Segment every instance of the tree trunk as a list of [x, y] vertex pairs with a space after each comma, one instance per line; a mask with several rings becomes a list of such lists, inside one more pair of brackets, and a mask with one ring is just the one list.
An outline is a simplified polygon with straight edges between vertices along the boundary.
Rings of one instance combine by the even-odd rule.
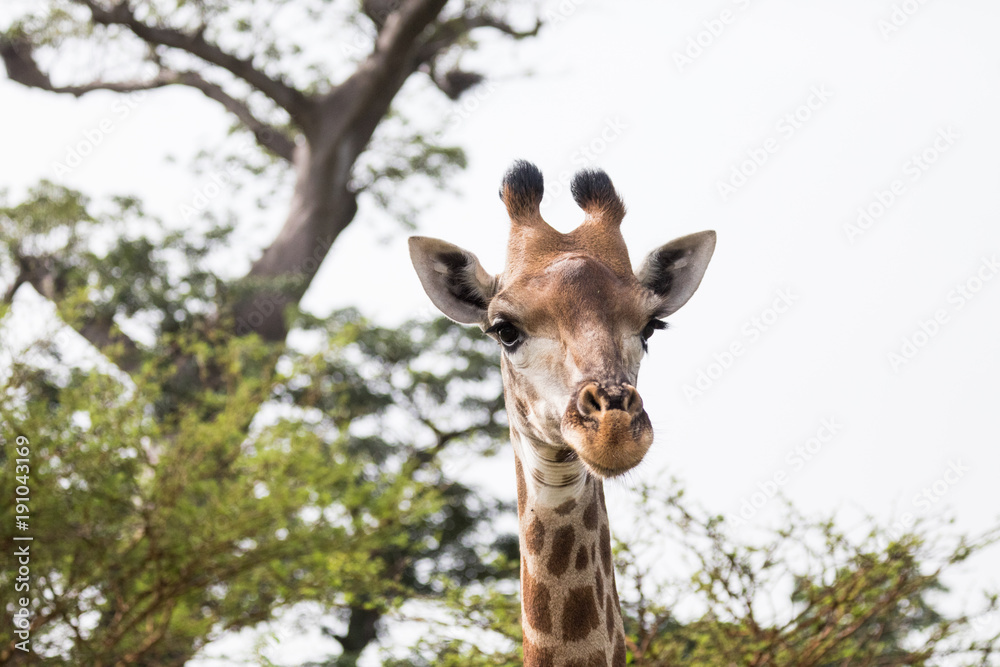
[[287, 330], [285, 315], [288, 307], [297, 305], [305, 292], [334, 241], [353, 219], [357, 211], [356, 195], [348, 186], [352, 161], [339, 159], [337, 153], [348, 153], [343, 148], [317, 151], [307, 142], [298, 146], [295, 155], [296, 182], [288, 216], [279, 234], [253, 265], [249, 273], [236, 287], [235, 330], [238, 335], [256, 332], [265, 340], [279, 342], [284, 340]]
[[362, 69], [315, 105], [305, 129], [305, 137], [295, 151], [296, 182], [288, 216], [279, 234], [253, 266], [238, 288], [235, 310], [235, 330], [238, 335], [255, 332], [266, 340], [280, 342], [287, 336], [286, 310], [300, 301], [335, 239], [352, 221], [357, 211], [357, 196], [350, 186], [353, 166], [387, 113], [395, 96], [420, 63], [414, 53], [387, 72]]
[[335, 637], [343, 648], [343, 652], [337, 661], [338, 667], [355, 667], [364, 649], [377, 638], [377, 624], [382, 616], [377, 610], [354, 606], [350, 610], [351, 614], [346, 635]]

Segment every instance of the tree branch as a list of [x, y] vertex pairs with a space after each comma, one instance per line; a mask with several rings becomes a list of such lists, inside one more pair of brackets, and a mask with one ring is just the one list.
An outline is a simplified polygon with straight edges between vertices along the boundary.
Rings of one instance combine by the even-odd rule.
[[388, 15], [377, 37], [374, 50], [349, 79], [331, 93], [330, 97], [335, 99], [349, 94], [354, 98], [352, 106], [356, 113], [369, 112], [372, 105], [381, 97], [385, 99], [386, 108], [403, 82], [417, 67], [420, 61], [415, 46], [420, 35], [437, 17], [448, 0], [410, 0]]
[[13, 298], [16, 288], [25, 283], [30, 284], [39, 294], [52, 301], [64, 322], [73, 328], [110, 360], [125, 372], [131, 374], [139, 368], [141, 361], [141, 351], [133, 340], [116, 329], [113, 317], [99, 315], [83, 320], [72, 316], [63, 306], [64, 288], [62, 281], [51, 265], [50, 258], [18, 256], [17, 260], [20, 266], [20, 274], [5, 296], [5, 301], [9, 303]]
[[137, 18], [126, 0], [122, 0], [111, 9], [104, 9], [94, 0], [71, 0], [90, 10], [93, 21], [101, 26], [117, 25], [126, 27], [138, 37], [148, 43], [182, 50], [209, 63], [223, 68], [263, 93], [288, 112], [294, 119], [299, 120], [305, 110], [307, 98], [296, 89], [268, 75], [253, 65], [252, 59], [237, 57], [225, 51], [215, 44], [205, 39], [202, 31], [191, 34], [175, 29], [147, 24]]
[[162, 67], [154, 77], [143, 81], [124, 81], [120, 82], [96, 81], [81, 85], [67, 86], [54, 86], [48, 76], [39, 69], [33, 55], [31, 42], [24, 40], [7, 40], [0, 43], [0, 56], [3, 60], [10, 79], [23, 85], [56, 93], [67, 94], [79, 97], [93, 91], [102, 90], [123, 93], [155, 89], [171, 85], [184, 85], [198, 89], [209, 98], [218, 102], [228, 111], [235, 115], [253, 134], [260, 145], [288, 161], [292, 162], [295, 145], [284, 133], [259, 119], [253, 114], [245, 102], [237, 99], [226, 93], [220, 85], [207, 81], [201, 74], [191, 71], [176, 72]]
[[400, 8], [403, 0], [363, 0], [361, 9], [363, 14], [369, 18], [380, 32], [383, 28], [389, 16]]
[[218, 102], [227, 110], [236, 116], [254, 135], [259, 144], [289, 162], [293, 162], [295, 146], [294, 142], [283, 133], [272, 126], [259, 120], [250, 110], [246, 103], [231, 96], [227, 93], [217, 84], [207, 81], [199, 74], [195, 72], [181, 72], [175, 74], [176, 83], [196, 88], [209, 98]]
[[538, 19], [534, 28], [526, 31], [519, 31], [505, 21], [487, 13], [465, 14], [450, 19], [438, 24], [433, 32], [423, 43], [417, 53], [422, 67], [428, 74], [435, 85], [451, 100], [457, 100], [465, 91], [481, 82], [484, 77], [478, 73], [463, 71], [457, 66], [440, 75], [435, 66], [437, 57], [475, 29], [482, 28], [492, 28], [518, 40], [536, 35], [544, 24]]
[[479, 14], [464, 14], [440, 23], [435, 30], [424, 42], [419, 52], [419, 56], [422, 62], [429, 62], [440, 53], [457, 43], [460, 39], [472, 31], [479, 28], [492, 28], [517, 40], [535, 36], [540, 30], [543, 24], [541, 20], [537, 20], [535, 25], [531, 30], [519, 31], [505, 21], [487, 13]]
[[19, 288], [28, 280], [27, 274], [23, 270], [20, 271], [11, 285], [6, 291], [3, 298], [2, 303], [9, 306], [12, 303], [14, 296]]
[[78, 97], [96, 90], [106, 90], [114, 92], [132, 92], [163, 87], [175, 82], [162, 71], [156, 76], [146, 81], [135, 81], [113, 82], [98, 81], [78, 86], [54, 86], [48, 75], [39, 69], [33, 57], [33, 46], [28, 39], [0, 39], [0, 56], [4, 63], [9, 79], [23, 85], [52, 92], [68, 94]]

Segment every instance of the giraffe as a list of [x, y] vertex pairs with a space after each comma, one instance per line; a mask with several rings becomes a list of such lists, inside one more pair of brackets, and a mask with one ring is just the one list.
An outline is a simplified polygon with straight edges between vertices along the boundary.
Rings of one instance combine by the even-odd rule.
[[663, 320], [687, 302], [699, 285], [715, 248], [715, 232], [706, 231], [681, 237], [654, 250], [634, 273], [620, 227], [626, 208], [607, 175], [601, 170], [582, 170], [573, 177], [571, 193], [586, 215], [577, 229], [564, 235], [548, 225], [540, 215], [543, 175], [533, 164], [519, 160], [506, 172], [499, 192], [511, 222], [505, 269], [498, 275], [490, 275], [471, 252], [435, 238], [410, 237], [410, 257], [427, 296], [446, 316], [460, 323], [477, 324], [500, 344], [502, 379], [514, 453], [521, 562], [520, 571], [524, 664], [529, 667], [622, 667], [627, 663], [624, 630], [613, 569], [609, 523], [602, 481], [622, 474], [639, 464], [653, 441], [653, 429], [636, 386], [639, 365], [654, 332], [667, 326]]

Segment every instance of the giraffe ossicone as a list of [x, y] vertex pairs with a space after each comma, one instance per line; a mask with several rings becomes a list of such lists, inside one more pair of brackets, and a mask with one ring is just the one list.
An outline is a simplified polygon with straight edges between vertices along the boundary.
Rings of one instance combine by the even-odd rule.
[[461, 323], [478, 325], [501, 345], [501, 374], [515, 457], [521, 561], [522, 620], [525, 663], [528, 667], [624, 666], [626, 657], [623, 627], [614, 576], [603, 480], [626, 472], [640, 463], [653, 441], [652, 427], [636, 386], [639, 366], [651, 335], [696, 292], [715, 248], [715, 232], [705, 231], [678, 238], [652, 251], [634, 272], [620, 228], [626, 207], [605, 172], [585, 169], [574, 176], [570, 191], [586, 217], [576, 229], [564, 235], [547, 224], [539, 212], [544, 188], [541, 171], [528, 162], [516, 161], [504, 176], [499, 194], [511, 221], [505, 268], [498, 275], [487, 273], [473, 253], [444, 241], [414, 236], [409, 241], [411, 259], [427, 295], [446, 316]]

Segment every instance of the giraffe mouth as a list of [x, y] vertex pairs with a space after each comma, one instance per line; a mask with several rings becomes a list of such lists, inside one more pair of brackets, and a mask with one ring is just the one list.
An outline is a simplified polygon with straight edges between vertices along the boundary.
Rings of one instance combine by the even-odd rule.
[[653, 440], [652, 426], [645, 411], [629, 412], [622, 410], [606, 410], [596, 417], [585, 418], [576, 410], [568, 411], [564, 414], [561, 431], [564, 439], [578, 455], [580, 460], [595, 477], [609, 478], [621, 475], [638, 465], [643, 459]]
[[603, 479], [613, 478], [624, 474], [636, 466], [641, 460], [637, 461], [633, 464], [618, 468], [611, 468], [600, 464], [579, 453], [579, 459], [593, 476]]

